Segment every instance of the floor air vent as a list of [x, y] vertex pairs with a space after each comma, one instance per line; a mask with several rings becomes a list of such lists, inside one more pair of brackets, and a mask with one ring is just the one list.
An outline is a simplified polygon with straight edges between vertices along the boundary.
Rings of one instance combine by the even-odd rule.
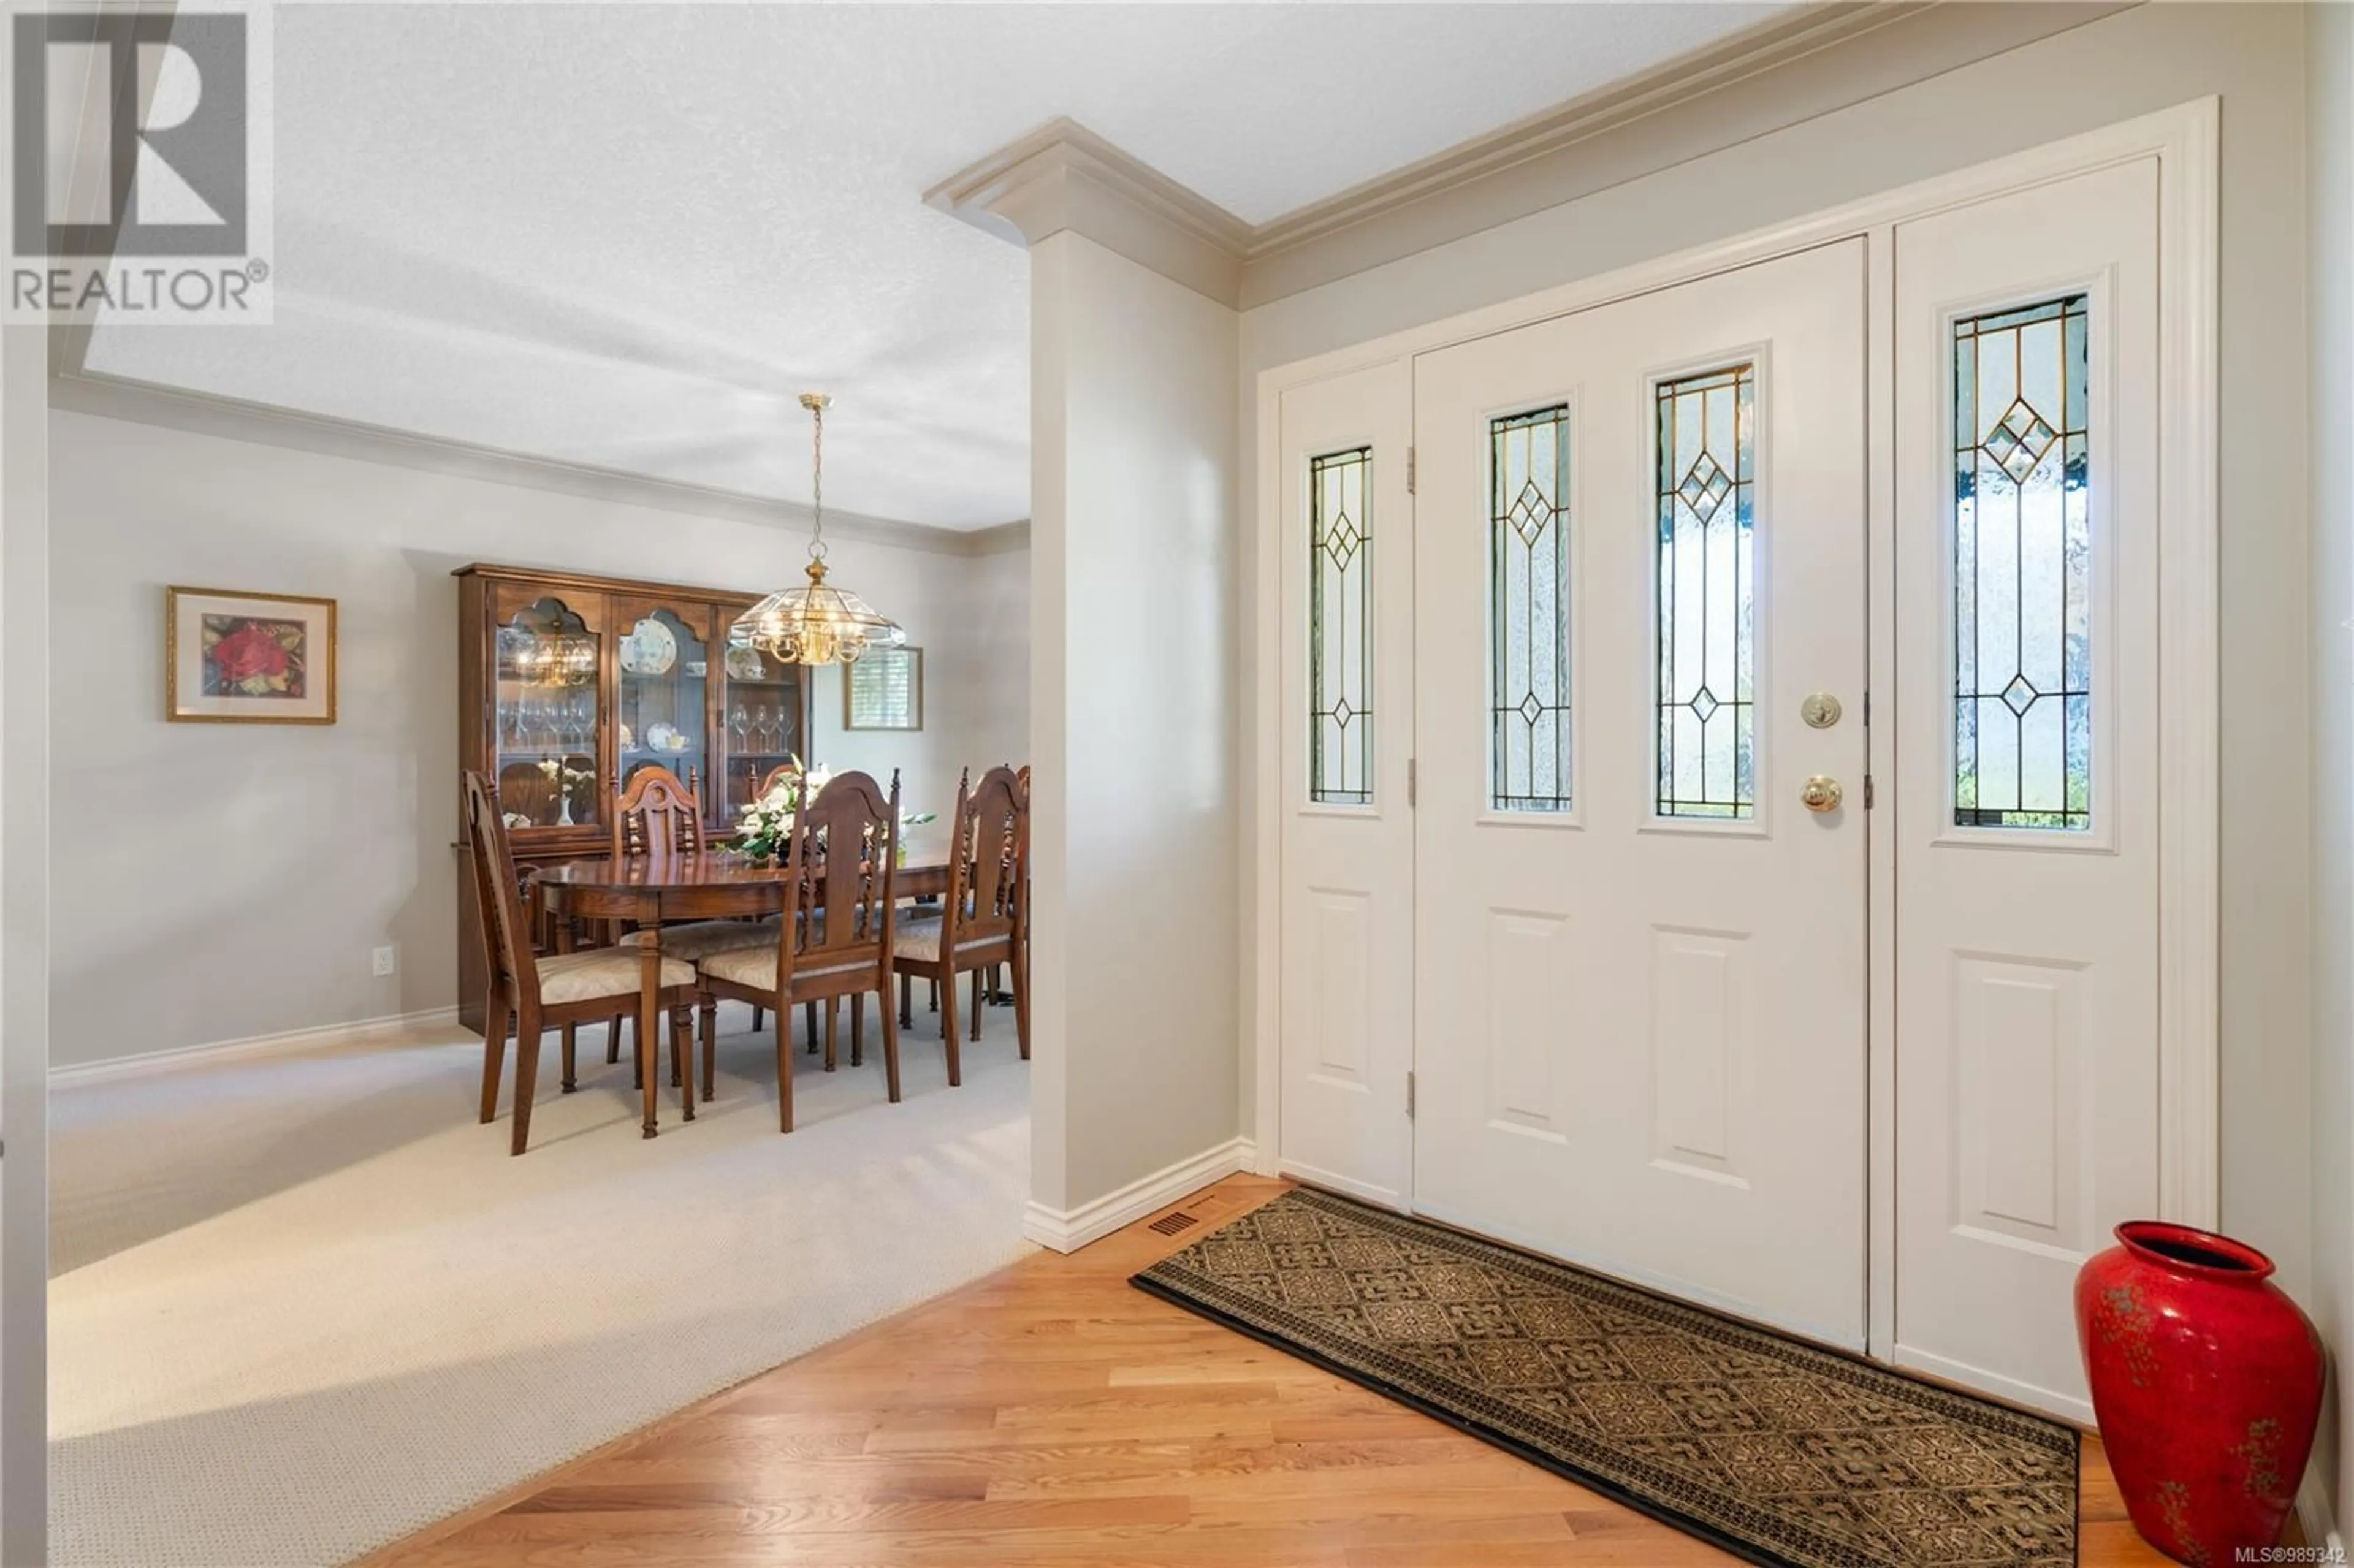
[[1182, 1211], [1176, 1211], [1150, 1223], [1148, 1228], [1165, 1236], [1173, 1235], [1195, 1225], [1199, 1223], [1193, 1216]]

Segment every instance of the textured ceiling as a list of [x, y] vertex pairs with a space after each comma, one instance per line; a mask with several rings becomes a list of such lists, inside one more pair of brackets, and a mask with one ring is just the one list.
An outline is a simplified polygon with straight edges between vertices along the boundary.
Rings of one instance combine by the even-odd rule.
[[828, 389], [827, 499], [856, 513], [962, 530], [1023, 518], [1028, 513], [1026, 260], [1018, 249], [920, 204], [931, 184], [1056, 115], [1067, 115], [1246, 219], [1259, 223], [1755, 22], [1768, 11], [1754, 4], [1292, 5], [280, 5], [275, 22], [277, 323], [265, 330], [99, 328], [89, 369], [511, 450], [759, 494], [802, 499], [807, 484], [807, 418], [791, 402], [802, 387]]

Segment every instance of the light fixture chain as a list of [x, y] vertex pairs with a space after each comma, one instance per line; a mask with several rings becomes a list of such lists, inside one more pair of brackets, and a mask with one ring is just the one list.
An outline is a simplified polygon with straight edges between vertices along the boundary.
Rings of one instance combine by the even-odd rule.
[[822, 428], [824, 405], [821, 402], [812, 408], [812, 509], [813, 514], [811, 555], [814, 559], [823, 559], [828, 551], [822, 537], [823, 516], [822, 510]]

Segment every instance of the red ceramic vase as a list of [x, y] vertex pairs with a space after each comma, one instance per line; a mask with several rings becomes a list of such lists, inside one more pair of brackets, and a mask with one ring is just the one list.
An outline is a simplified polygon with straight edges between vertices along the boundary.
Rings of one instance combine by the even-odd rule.
[[2262, 1252], [2219, 1235], [2164, 1222], [2137, 1221], [2116, 1226], [2117, 1245], [2086, 1261], [2076, 1280], [2075, 1312], [2094, 1411], [2110, 1465], [2137, 1531], [2158, 1550], [2182, 1563], [2218, 1568], [2234, 1562], [2236, 1549], [2275, 1545], [2302, 1477], [2315, 1432], [2323, 1384], [2324, 1351], [2300, 1308], [2268, 1280], [2274, 1266]]

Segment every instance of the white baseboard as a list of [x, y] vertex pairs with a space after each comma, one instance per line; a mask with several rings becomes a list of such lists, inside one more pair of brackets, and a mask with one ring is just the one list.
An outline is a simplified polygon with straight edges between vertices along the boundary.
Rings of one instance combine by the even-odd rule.
[[1024, 1237], [1060, 1253], [1071, 1253], [1225, 1177], [1255, 1168], [1256, 1153], [1250, 1139], [1238, 1137], [1141, 1178], [1108, 1194], [1068, 1211], [1052, 1210], [1034, 1201], [1028, 1205], [1023, 1226]]
[[2312, 1547], [2327, 1549], [2338, 1555], [2325, 1561], [2344, 1561], [2347, 1543], [2340, 1537], [2330, 1506], [2327, 1489], [2318, 1467], [2308, 1464], [2296, 1499], [2296, 1514], [2306, 1542]]
[[219, 1061], [298, 1054], [323, 1044], [376, 1038], [409, 1030], [444, 1026], [456, 1022], [459, 1011], [454, 1004], [421, 1011], [123, 1056], [51, 1068], [48, 1079], [54, 1088], [138, 1076]]

